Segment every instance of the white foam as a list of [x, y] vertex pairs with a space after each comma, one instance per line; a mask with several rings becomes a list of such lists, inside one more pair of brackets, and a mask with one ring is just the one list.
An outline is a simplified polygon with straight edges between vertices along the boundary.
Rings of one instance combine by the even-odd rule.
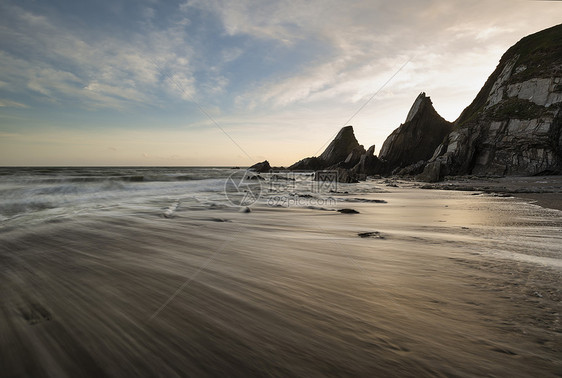
[[489, 253], [492, 257], [512, 260], [530, 263], [560, 269], [562, 269], [562, 259], [547, 257], [536, 256], [513, 252], [503, 251], [489, 251]]

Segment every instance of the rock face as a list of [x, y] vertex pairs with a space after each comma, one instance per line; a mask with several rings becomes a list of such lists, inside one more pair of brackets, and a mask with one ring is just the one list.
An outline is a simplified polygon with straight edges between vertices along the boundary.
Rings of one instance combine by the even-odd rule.
[[498, 66], [474, 100], [462, 113], [454, 125], [454, 129], [437, 149], [420, 178], [430, 181], [435, 181], [445, 175], [472, 174], [481, 175], [529, 175], [562, 173], [562, 24], [526, 37], [513, 46], [503, 55]]
[[379, 159], [385, 162], [384, 173], [396, 173], [401, 169], [423, 161], [427, 161], [432, 157], [435, 150], [443, 141], [446, 136], [453, 130], [453, 124], [442, 118], [434, 109], [431, 99], [422, 92], [416, 99], [409, 112], [405, 122], [392, 132], [390, 136], [386, 139], [379, 154]]
[[325, 168], [326, 167], [325, 162], [320, 159], [317, 157], [309, 157], [301, 160], [288, 167], [288, 170], [320, 170]]
[[374, 145], [368, 148], [366, 153], [360, 156], [359, 160], [356, 165], [352, 167], [349, 173], [358, 179], [365, 179], [367, 175], [372, 175], [379, 174], [384, 171], [385, 165], [378, 157], [374, 155], [375, 147]]
[[333, 140], [319, 157], [311, 157], [303, 159], [290, 166], [288, 170], [317, 170], [326, 169], [331, 167], [348, 168], [353, 167], [360, 159], [361, 155], [366, 153], [364, 147], [360, 145], [355, 137], [352, 126], [346, 126], [341, 129]]
[[502, 176], [513, 175], [562, 174], [562, 24], [526, 37], [513, 46], [503, 55], [498, 66], [474, 100], [454, 123], [447, 122], [435, 110], [429, 97], [422, 92], [412, 105], [405, 122], [386, 139], [377, 158], [374, 154], [374, 145], [367, 151], [356, 141], [352, 126], [344, 127], [321, 155], [304, 159], [290, 166], [288, 170], [338, 170], [340, 181], [354, 182], [368, 175], [382, 174], [417, 175], [419, 179], [427, 181], [438, 181], [445, 175], [473, 174]]
[[319, 157], [328, 167], [339, 163], [343, 161], [349, 164], [358, 161], [360, 155], [365, 153], [364, 146], [360, 145], [355, 137], [352, 126], [346, 126], [341, 129], [333, 140]]
[[257, 163], [250, 167], [249, 170], [254, 171], [258, 173], [263, 173], [271, 171], [272, 168], [267, 160], [265, 160], [265, 161]]
[[375, 146], [373, 145], [366, 152], [363, 146], [359, 144], [355, 137], [352, 126], [347, 126], [342, 128], [334, 139], [319, 157], [311, 157], [303, 159], [290, 166], [288, 170], [332, 170], [337, 171], [339, 182], [352, 183], [364, 178], [368, 175], [378, 174], [385, 165], [374, 155]]

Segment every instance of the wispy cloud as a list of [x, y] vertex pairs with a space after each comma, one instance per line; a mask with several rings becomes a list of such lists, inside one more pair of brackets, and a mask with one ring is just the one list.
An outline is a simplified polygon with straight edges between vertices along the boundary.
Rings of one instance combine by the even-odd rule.
[[17, 102], [15, 101], [3, 99], [0, 99], [0, 107], [4, 107], [23, 108], [27, 108], [28, 106], [22, 103]]
[[144, 104], [155, 103], [159, 94], [163, 92], [173, 96], [179, 95], [176, 87], [167, 81], [154, 63], [160, 61], [160, 66], [169, 71], [179, 80], [187, 91], [193, 92], [195, 83], [190, 62], [192, 53], [183, 33], [177, 25], [164, 29], [154, 29], [146, 30], [146, 34], [134, 33], [124, 38], [110, 35], [98, 30], [91, 31], [98, 37], [84, 37], [88, 30], [72, 30], [44, 16], [34, 14], [16, 6], [7, 6], [3, 9], [9, 13], [4, 17], [13, 17], [15, 27], [3, 27], [0, 31], [3, 40], [10, 41], [9, 48], [0, 53], [0, 61], [6, 69], [0, 71], [1, 79], [5, 84], [2, 89], [18, 92], [25, 87], [53, 101], [62, 101], [71, 98], [79, 101], [86, 107], [99, 107], [122, 108], [128, 103]]
[[[247, 106], [251, 109], [266, 105], [281, 108], [297, 103], [303, 104], [321, 101], [357, 102], [370, 95], [379, 82], [407, 60], [416, 57], [417, 72], [405, 71], [408, 81], [397, 80], [403, 90], [416, 89], [420, 83], [428, 84], [427, 91], [437, 83], [446, 83], [438, 75], [455, 76], [473, 86], [462, 72], [474, 72], [475, 61], [480, 71], [492, 68], [501, 53], [493, 43], [500, 40], [505, 50], [505, 36], [520, 35], [522, 8], [534, 9], [527, 1], [493, 1], [475, 0], [469, 4], [459, 0], [444, 1], [436, 0], [406, 0], [395, 3], [383, 1], [336, 1], [314, 0], [304, 2], [291, 0], [240, 0], [235, 2], [224, 0], [188, 0], [183, 9], [194, 7], [217, 15], [228, 35], [247, 35], [257, 39], [267, 39], [280, 44], [295, 47], [305, 39], [312, 44], [324, 44], [330, 53], [295, 65], [295, 69], [277, 76], [271, 76], [259, 81], [248, 92], [236, 94], [236, 104]], [[501, 13], [505, 23], [496, 17]], [[478, 55], [481, 59], [466, 59]], [[451, 80], [456, 86], [461, 80]]]

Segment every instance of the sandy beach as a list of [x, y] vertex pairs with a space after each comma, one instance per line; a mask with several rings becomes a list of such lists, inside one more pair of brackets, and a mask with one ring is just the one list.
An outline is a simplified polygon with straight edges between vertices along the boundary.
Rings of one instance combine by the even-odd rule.
[[[468, 192], [389, 187], [384, 193], [341, 195], [336, 208], [354, 208], [360, 214], [343, 214], [336, 211], [301, 208], [273, 208], [258, 204], [251, 213], [241, 213], [234, 209], [196, 210], [179, 207], [171, 219], [152, 212], [119, 218], [100, 215], [66, 219], [23, 229], [4, 229], [0, 235], [1, 361], [3, 376], [73, 377], [78, 376], [334, 376], [556, 376], [562, 374], [562, 292], [562, 212], [532, 205], [523, 200]], [[387, 203], [371, 203], [367, 199], [380, 199]]]
[[482, 177], [466, 176], [456, 177], [452, 176], [447, 178], [444, 182], [429, 184], [414, 184], [415, 186], [430, 189], [461, 190], [462, 191], [473, 191], [485, 193], [490, 193], [498, 195], [515, 196], [544, 207], [553, 209], [562, 210], [562, 176], [541, 176], [519, 177], [490, 177], [486, 178]]

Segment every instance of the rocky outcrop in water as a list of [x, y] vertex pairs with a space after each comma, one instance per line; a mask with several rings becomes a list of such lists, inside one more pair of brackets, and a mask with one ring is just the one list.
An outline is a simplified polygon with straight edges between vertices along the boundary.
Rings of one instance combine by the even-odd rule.
[[257, 163], [248, 168], [250, 170], [259, 173], [263, 173], [270, 172], [272, 169], [269, 162], [266, 159], [265, 161]]
[[516, 175], [561, 174], [562, 168], [562, 24], [524, 38], [508, 50], [502, 57], [498, 66], [470, 106], [465, 109], [455, 124], [454, 129], [437, 149], [419, 178], [429, 181], [437, 181], [445, 175], [473, 174], [478, 175], [495, 175], [499, 176]]
[[417, 163], [427, 161], [432, 157], [435, 150], [443, 141], [443, 139], [453, 130], [453, 125], [441, 117], [433, 107], [431, 99], [422, 92], [417, 98], [413, 104], [404, 123], [391, 133], [384, 143], [379, 154], [379, 159], [384, 162], [384, 172], [379, 173], [396, 173], [401, 169]]

